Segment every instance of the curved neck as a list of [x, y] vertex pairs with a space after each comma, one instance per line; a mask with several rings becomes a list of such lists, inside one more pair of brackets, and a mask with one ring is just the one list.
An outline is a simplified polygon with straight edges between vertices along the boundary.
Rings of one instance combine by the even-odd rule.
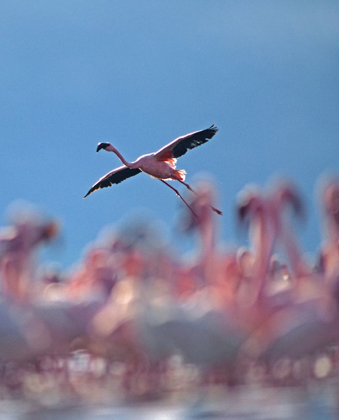
[[134, 167], [133, 166], [133, 163], [131, 163], [125, 160], [125, 159], [118, 150], [111, 145], [110, 145], [104, 150], [114, 152], [118, 157], [124, 165], [130, 168]]
[[274, 238], [272, 237], [272, 233], [270, 229], [267, 211], [262, 210], [254, 216], [252, 231], [252, 245], [254, 258], [253, 269], [253, 276], [255, 283], [255, 290], [254, 295], [256, 299], [261, 298], [265, 293], [264, 289], [266, 284], [270, 258], [273, 252], [274, 244]]
[[339, 237], [339, 224], [334, 214], [327, 214], [326, 217], [326, 230], [327, 242], [334, 246], [338, 243]]

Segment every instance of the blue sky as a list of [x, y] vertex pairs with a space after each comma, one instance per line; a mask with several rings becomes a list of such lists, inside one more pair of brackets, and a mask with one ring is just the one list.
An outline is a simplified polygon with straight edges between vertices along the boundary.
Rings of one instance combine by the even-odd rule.
[[282, 174], [295, 180], [303, 194], [308, 208], [308, 222], [300, 228], [304, 248], [312, 254], [320, 244], [319, 216], [315, 199], [316, 181], [326, 172], [339, 174], [339, 70], [339, 2], [325, 0], [285, 1], [219, 0], [126, 1], [104, 0], [31, 1], [3, 0], [0, 5], [0, 140], [1, 144], [0, 167], [2, 183], [0, 198], [0, 223], [6, 224], [6, 209], [14, 200], [23, 199], [35, 204], [49, 214], [57, 216], [63, 223], [65, 247], [54, 257], [66, 266], [79, 259], [86, 244], [95, 239], [105, 225], [118, 224], [141, 211], [147, 212], [162, 223], [168, 236], [178, 242], [174, 229], [181, 203], [168, 188], [142, 174], [117, 186], [97, 192], [83, 201], [83, 196], [97, 179], [121, 163], [114, 154], [94, 152], [99, 141], [110, 141], [130, 160], [157, 149], [177, 136], [215, 124], [221, 129], [211, 142], [188, 153], [178, 161], [178, 167], [186, 169], [189, 183], [202, 171], [208, 172], [215, 180], [220, 192], [219, 206], [224, 212], [221, 235], [225, 243], [240, 243], [235, 227], [234, 208], [237, 193], [248, 183], [266, 184], [273, 175]]

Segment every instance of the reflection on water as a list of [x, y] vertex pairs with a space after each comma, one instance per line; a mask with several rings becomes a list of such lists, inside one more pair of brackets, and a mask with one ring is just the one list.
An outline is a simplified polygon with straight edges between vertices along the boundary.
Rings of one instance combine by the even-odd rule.
[[0, 420], [10, 419], [15, 420], [101, 420], [111, 419], [118, 420], [192, 420], [204, 419], [219, 420], [225, 419], [240, 420], [333, 420], [338, 418], [339, 412], [337, 408], [338, 384], [334, 382], [328, 382], [324, 384], [315, 384], [307, 388], [280, 388], [244, 387], [236, 390], [228, 391], [221, 387], [208, 387], [199, 391], [190, 401], [182, 402], [171, 401], [147, 402], [142, 403], [134, 401], [128, 404], [118, 405], [88, 405], [84, 402], [65, 405], [58, 405], [46, 407], [41, 407], [32, 402], [11, 400], [2, 401], [0, 405]]

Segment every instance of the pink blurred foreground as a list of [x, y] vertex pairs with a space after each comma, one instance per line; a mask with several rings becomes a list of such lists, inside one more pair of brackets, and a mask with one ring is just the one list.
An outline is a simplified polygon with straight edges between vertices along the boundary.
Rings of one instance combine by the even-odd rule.
[[339, 374], [339, 179], [333, 178], [323, 183], [319, 203], [323, 220], [323, 238], [319, 253], [312, 262], [301, 250], [293, 226], [296, 220], [304, 218], [306, 212], [296, 185], [283, 179], [265, 189], [249, 185], [239, 194], [236, 212], [238, 223], [248, 230], [248, 248], [226, 250], [217, 240], [217, 218], [212, 210], [217, 201], [215, 187], [206, 181], [195, 184], [196, 196], [188, 203], [195, 212], [187, 212], [180, 228], [184, 235], [194, 233], [197, 240], [196, 247], [188, 259], [178, 255], [172, 247], [164, 242], [155, 227], [140, 223], [111, 233], [92, 244], [80, 263], [70, 271], [63, 272], [39, 262], [39, 250], [55, 241], [61, 229], [55, 220], [24, 210], [0, 231], [0, 267], [1, 289], [0, 312], [0, 388], [3, 398], [15, 395], [44, 403], [50, 401], [59, 404], [66, 399], [99, 402], [185, 398], [198, 390], [222, 388], [226, 392], [256, 385], [273, 388], [285, 386], [302, 388], [323, 381], [335, 381]]

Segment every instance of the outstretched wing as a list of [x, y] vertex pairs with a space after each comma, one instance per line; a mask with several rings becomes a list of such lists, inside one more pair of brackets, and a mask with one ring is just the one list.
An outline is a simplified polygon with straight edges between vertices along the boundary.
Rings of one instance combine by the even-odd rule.
[[125, 166], [117, 168], [110, 172], [105, 175], [101, 178], [95, 183], [84, 197], [85, 198], [93, 192], [99, 189], [112, 186], [113, 184], [117, 184], [141, 172], [139, 168], [132, 169]]
[[155, 157], [159, 160], [165, 160], [171, 158], [176, 158], [180, 157], [186, 153], [187, 151], [207, 142], [209, 140], [218, 132], [218, 128], [213, 125], [207, 129], [190, 133], [184, 136], [178, 138], [174, 140], [165, 146], [155, 153]]

